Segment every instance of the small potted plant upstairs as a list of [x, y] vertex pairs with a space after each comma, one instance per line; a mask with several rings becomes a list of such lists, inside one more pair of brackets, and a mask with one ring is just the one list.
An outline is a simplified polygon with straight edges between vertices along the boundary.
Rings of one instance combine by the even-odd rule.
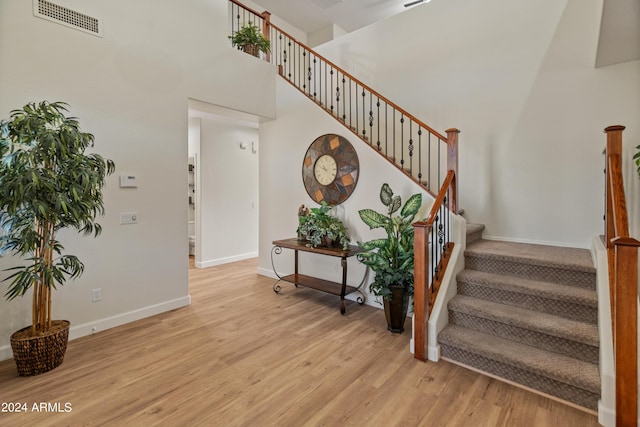
[[414, 274], [414, 233], [412, 225], [416, 215], [422, 204], [422, 194], [413, 194], [402, 207], [401, 196], [395, 196], [387, 183], [382, 186], [380, 193], [380, 199], [383, 205], [387, 207], [387, 215], [379, 213], [371, 209], [360, 210], [359, 214], [364, 223], [372, 229], [381, 228], [385, 230], [386, 237], [357, 243], [365, 251], [357, 255], [361, 262], [374, 270], [375, 276], [369, 287], [370, 291], [377, 297], [382, 297], [383, 301], [388, 328], [392, 333], [401, 333], [404, 329], [404, 324], [408, 309], [409, 298], [413, 295]]
[[228, 37], [232, 41], [232, 45], [253, 56], [258, 57], [260, 52], [266, 53], [270, 51], [270, 42], [262, 33], [260, 29], [252, 23], [250, 22], [242, 26], [236, 33]]
[[12, 273], [4, 280], [11, 282], [5, 297], [12, 300], [32, 290], [32, 325], [15, 332], [11, 337], [11, 343], [19, 375], [24, 376], [36, 375], [50, 370], [62, 363], [68, 340], [69, 322], [65, 320], [52, 320], [52, 291], [59, 285], [63, 285], [68, 278], [77, 278], [83, 273], [84, 265], [75, 255], [61, 254], [64, 248], [56, 236], [59, 231], [66, 228], [74, 229], [86, 235], [98, 236], [103, 228], [95, 221], [95, 217], [104, 213], [102, 190], [106, 176], [114, 172], [114, 162], [94, 153], [85, 154], [85, 150], [94, 144], [93, 134], [81, 132], [77, 119], [64, 116], [68, 106], [64, 103], [43, 101], [39, 103], [29, 103], [19, 110], [12, 111], [9, 120], [0, 122], [0, 224], [2, 231], [0, 238], [0, 255], [10, 254], [21, 258], [27, 262], [6, 270]]

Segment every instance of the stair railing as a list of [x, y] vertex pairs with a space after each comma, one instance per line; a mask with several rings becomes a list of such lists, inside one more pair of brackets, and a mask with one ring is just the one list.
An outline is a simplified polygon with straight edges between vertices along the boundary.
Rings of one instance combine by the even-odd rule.
[[638, 249], [640, 242], [630, 237], [622, 170], [622, 133], [625, 126], [610, 126], [605, 129], [607, 136], [607, 146], [605, 152], [606, 163], [605, 168], [606, 176], [605, 199], [606, 208], [605, 217], [605, 245], [607, 249], [608, 260], [609, 280], [615, 365], [616, 426], [637, 426], [638, 409], [637, 326], [638, 304]]
[[445, 179], [427, 218], [421, 222], [413, 223], [414, 231], [414, 358], [425, 362], [427, 358], [428, 332], [428, 320], [453, 249], [454, 244], [451, 240], [450, 220], [449, 213], [457, 211], [456, 189], [457, 185], [455, 171], [450, 170]]
[[271, 52], [262, 58], [277, 66], [280, 75], [390, 162], [435, 197], [447, 171], [452, 169], [457, 172], [457, 131], [449, 132], [447, 136], [442, 135], [365, 84], [270, 22], [269, 12], [258, 13], [235, 0], [229, 0], [232, 34], [249, 22], [263, 28], [263, 34], [271, 41]]

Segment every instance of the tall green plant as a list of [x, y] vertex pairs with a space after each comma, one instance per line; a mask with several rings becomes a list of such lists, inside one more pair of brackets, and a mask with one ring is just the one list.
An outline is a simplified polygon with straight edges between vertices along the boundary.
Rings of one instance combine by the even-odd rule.
[[[380, 200], [387, 209], [387, 215], [379, 213], [371, 209], [360, 210], [359, 214], [364, 223], [372, 229], [381, 228], [385, 230], [387, 237], [371, 240], [367, 242], [357, 242], [364, 251], [358, 255], [361, 261], [375, 272], [375, 277], [368, 289], [375, 295], [389, 299], [391, 295], [390, 286], [398, 285], [403, 287], [413, 296], [414, 242], [414, 234], [412, 224], [422, 203], [422, 195], [418, 193], [411, 196], [402, 207], [401, 196], [395, 196], [388, 184], [383, 183], [380, 193]], [[399, 215], [395, 214], [399, 211]]]
[[77, 278], [83, 273], [84, 265], [75, 255], [62, 255], [63, 247], [56, 237], [59, 229], [70, 228], [87, 235], [98, 236], [103, 228], [95, 221], [96, 216], [104, 213], [102, 190], [106, 177], [115, 170], [114, 162], [94, 153], [85, 154], [85, 150], [94, 145], [94, 135], [81, 131], [77, 119], [65, 116], [68, 105], [61, 102], [51, 103], [44, 101], [37, 104], [31, 102], [19, 110], [12, 110], [9, 121], [0, 121], [0, 224], [2, 231], [0, 238], [0, 255], [10, 252], [27, 260], [29, 264], [9, 268], [13, 273], [5, 279], [11, 281], [6, 295], [8, 301], [25, 294], [33, 287], [31, 334], [35, 335], [46, 331], [51, 325], [51, 294], [56, 284], [63, 285], [68, 278]]

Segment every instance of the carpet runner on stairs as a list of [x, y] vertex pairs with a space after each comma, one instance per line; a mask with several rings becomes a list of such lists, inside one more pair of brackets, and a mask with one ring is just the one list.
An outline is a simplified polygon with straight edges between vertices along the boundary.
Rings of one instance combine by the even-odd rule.
[[599, 342], [597, 322], [596, 276], [589, 250], [582, 249], [482, 240], [483, 225], [468, 225], [467, 230], [467, 248], [465, 252], [465, 269], [457, 277], [458, 293], [449, 303], [449, 325], [443, 329], [438, 338], [443, 358], [460, 363], [590, 409], [596, 410], [600, 395], [599, 356]]

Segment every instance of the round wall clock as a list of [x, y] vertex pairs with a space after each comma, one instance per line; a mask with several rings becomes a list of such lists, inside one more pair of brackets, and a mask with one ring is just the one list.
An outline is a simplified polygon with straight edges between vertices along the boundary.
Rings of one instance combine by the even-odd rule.
[[311, 143], [305, 155], [302, 168], [302, 177], [305, 188], [310, 197], [318, 203], [325, 202], [329, 205], [337, 205], [345, 201], [353, 192], [357, 183], [359, 172], [359, 162], [356, 151], [348, 140], [336, 134], [327, 134], [319, 137]]

